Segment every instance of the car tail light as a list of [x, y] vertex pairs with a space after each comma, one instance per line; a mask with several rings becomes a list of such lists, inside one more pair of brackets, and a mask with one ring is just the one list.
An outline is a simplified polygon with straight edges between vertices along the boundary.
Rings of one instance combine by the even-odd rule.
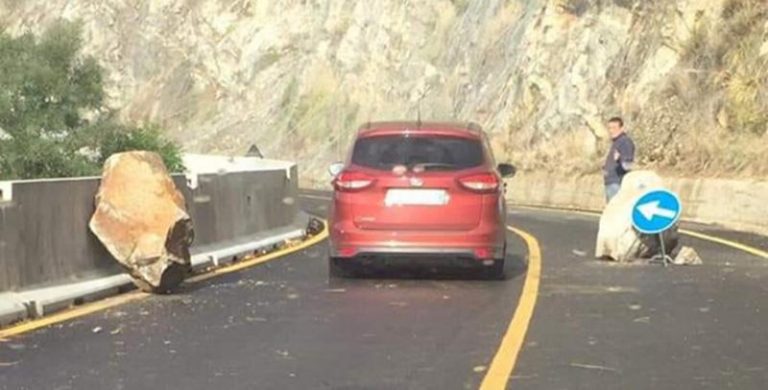
[[354, 257], [357, 253], [357, 249], [353, 247], [343, 247], [338, 249], [338, 256], [343, 258], [346, 257]]
[[337, 176], [333, 183], [336, 189], [342, 191], [352, 191], [364, 189], [371, 186], [375, 181], [375, 179], [363, 173], [351, 171], [344, 171]]
[[480, 174], [476, 174], [460, 178], [458, 180], [462, 187], [475, 192], [486, 193], [492, 193], [498, 191], [500, 184], [499, 179], [494, 173], [484, 173]]
[[478, 248], [474, 250], [474, 254], [477, 259], [485, 260], [486, 259], [491, 259], [493, 256], [493, 251], [489, 248]]

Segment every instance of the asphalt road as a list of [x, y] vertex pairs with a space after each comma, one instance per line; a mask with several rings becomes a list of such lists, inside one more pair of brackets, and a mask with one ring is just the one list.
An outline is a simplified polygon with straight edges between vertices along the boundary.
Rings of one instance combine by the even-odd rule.
[[[371, 278], [328, 282], [324, 244], [236, 273], [190, 285], [174, 296], [155, 296], [0, 342], [0, 389], [450, 389], [477, 388], [498, 348], [520, 298], [526, 268], [527, 246], [511, 232], [506, 281], [483, 281], [459, 269], [394, 269]], [[702, 254], [705, 265], [688, 267], [624, 266], [591, 260], [597, 223], [594, 218], [557, 212], [511, 210], [509, 223], [538, 237], [543, 253], [541, 286], [534, 314], [509, 385], [521, 389], [651, 389], [710, 388], [763, 389], [768, 383], [768, 340], [764, 329], [768, 321], [768, 260], [698, 239], [684, 239]], [[321, 192], [303, 200], [306, 210], [322, 215], [328, 207]], [[768, 241], [762, 237], [728, 233], [732, 237], [766, 249]]]

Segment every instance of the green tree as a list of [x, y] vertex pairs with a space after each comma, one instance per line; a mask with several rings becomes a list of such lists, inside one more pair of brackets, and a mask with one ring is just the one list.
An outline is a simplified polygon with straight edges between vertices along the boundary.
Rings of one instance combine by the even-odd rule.
[[[109, 114], [103, 114], [104, 93], [102, 70], [93, 57], [79, 55], [82, 47], [81, 28], [79, 24], [60, 21], [38, 37], [29, 33], [16, 37], [0, 32], [0, 178], [5, 179], [78, 176], [98, 174], [102, 163], [111, 153], [139, 149], [159, 152], [174, 172], [182, 169], [179, 147], [164, 138], [157, 126], [138, 128], [120, 124]], [[85, 117], [96, 118], [89, 121]]]
[[100, 167], [113, 154], [126, 151], [140, 150], [153, 151], [159, 154], [170, 172], [180, 172], [184, 170], [181, 149], [177, 144], [163, 137], [163, 131], [159, 126], [150, 124], [142, 127], [131, 127], [119, 124], [115, 121], [102, 121], [90, 127], [84, 134], [88, 137], [82, 143], [95, 152], [95, 159]]

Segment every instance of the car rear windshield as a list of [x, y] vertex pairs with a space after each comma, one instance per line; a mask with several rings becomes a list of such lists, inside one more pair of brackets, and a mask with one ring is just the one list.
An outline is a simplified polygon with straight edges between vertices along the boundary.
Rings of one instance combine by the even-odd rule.
[[481, 166], [484, 162], [484, 154], [482, 144], [479, 140], [446, 136], [414, 136], [395, 135], [391, 136], [377, 136], [359, 139], [354, 146], [352, 157], [352, 163], [356, 165], [381, 170], [391, 170], [394, 166], [403, 165], [411, 169], [419, 166], [425, 170], [453, 171]]

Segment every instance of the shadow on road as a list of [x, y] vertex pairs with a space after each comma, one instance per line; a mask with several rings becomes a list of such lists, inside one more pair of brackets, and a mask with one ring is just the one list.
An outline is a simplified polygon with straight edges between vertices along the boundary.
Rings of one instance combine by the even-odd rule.
[[482, 267], [473, 267], [448, 263], [443, 263], [433, 260], [421, 259], [413, 261], [399, 261], [394, 263], [380, 264], [368, 264], [364, 267], [356, 267], [352, 278], [359, 279], [389, 279], [400, 280], [404, 279], [423, 280], [469, 280], [502, 281], [514, 279], [526, 272], [527, 266], [521, 255], [513, 254], [507, 254], [505, 268], [504, 278], [498, 279], [489, 276], [487, 270]]

